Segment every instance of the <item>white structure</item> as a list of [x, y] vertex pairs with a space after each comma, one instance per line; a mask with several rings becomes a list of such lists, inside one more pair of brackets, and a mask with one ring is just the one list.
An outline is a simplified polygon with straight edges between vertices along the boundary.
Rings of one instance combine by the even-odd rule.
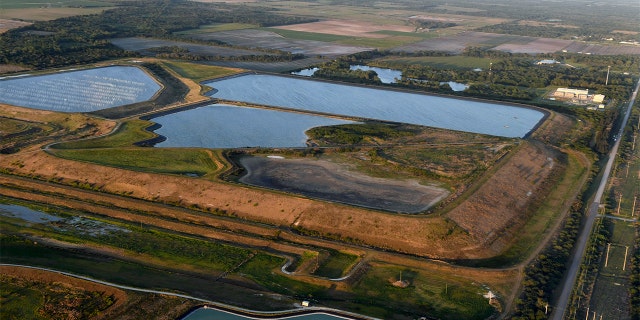
[[558, 88], [554, 94], [555, 96], [559, 96], [569, 98], [577, 98], [584, 95], [584, 96], [588, 95], [588, 89], [580, 89], [562, 88]]
[[595, 103], [602, 104], [605, 98], [605, 95], [599, 94], [594, 94], [593, 97], [592, 101]]

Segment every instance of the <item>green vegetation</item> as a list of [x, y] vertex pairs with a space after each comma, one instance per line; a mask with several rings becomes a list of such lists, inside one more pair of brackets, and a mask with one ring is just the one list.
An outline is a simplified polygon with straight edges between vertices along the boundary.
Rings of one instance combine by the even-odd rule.
[[151, 139], [155, 137], [154, 133], [147, 131], [147, 128], [153, 125], [153, 122], [142, 120], [129, 120], [122, 123], [114, 133], [106, 136], [92, 139], [82, 140], [57, 144], [50, 147], [53, 149], [79, 149], [102, 148], [129, 147], [133, 146], [135, 142]]
[[[354, 292], [362, 296], [361, 300], [363, 304], [391, 306], [395, 309], [410, 310], [414, 313], [427, 315], [441, 319], [485, 319], [496, 311], [482, 295], [488, 292], [477, 286], [454, 276], [444, 276], [440, 274], [431, 274], [414, 270], [395, 268], [387, 266], [376, 266], [354, 285]], [[392, 284], [401, 279], [406, 282], [406, 289]], [[392, 314], [385, 313], [377, 315], [382, 318], [390, 318]]]
[[501, 60], [492, 59], [487, 57], [473, 57], [457, 55], [452, 55], [450, 56], [435, 56], [399, 57], [387, 57], [372, 61], [372, 64], [383, 66], [388, 66], [392, 65], [397, 66], [427, 66], [436, 69], [444, 69], [465, 70], [479, 68], [483, 70], [487, 70], [490, 63], [499, 63]]
[[324, 294], [325, 288], [286, 277], [279, 272], [279, 269], [284, 263], [286, 259], [263, 253], [256, 253], [253, 257], [239, 268], [237, 272], [248, 277], [257, 283], [275, 292], [301, 298], [306, 298], [322, 296]]
[[312, 19], [280, 15], [258, 8], [220, 4], [214, 5], [190, 1], [174, 1], [148, 0], [137, 2], [119, 2], [119, 7], [94, 15], [77, 16], [45, 22], [37, 22], [32, 25], [8, 31], [0, 35], [0, 64], [12, 64], [40, 69], [77, 64], [83, 64], [115, 58], [135, 56], [132, 52], [125, 51], [112, 45], [108, 40], [119, 37], [146, 37], [171, 38], [174, 32], [196, 29], [200, 26], [215, 23], [242, 23], [269, 26], [315, 21]]
[[380, 38], [370, 38], [366, 37], [350, 38], [338, 41], [336, 42], [341, 44], [348, 45], [367, 47], [381, 49], [388, 49], [399, 46], [416, 42], [424, 40], [424, 37], [413, 36], [413, 34], [406, 35], [396, 35], [388, 37]]
[[416, 134], [415, 130], [408, 129], [405, 127], [402, 128], [398, 125], [391, 125], [379, 123], [370, 123], [366, 124], [348, 124], [335, 126], [317, 127], [310, 129], [306, 133], [310, 138], [331, 145], [350, 145], [376, 142], [376, 140], [387, 140], [393, 138], [398, 138], [406, 136], [411, 136]]
[[239, 72], [239, 70], [221, 67], [198, 64], [186, 62], [172, 61], [167, 61], [163, 63], [181, 76], [191, 79], [197, 82], [226, 76], [234, 74]]
[[94, 317], [114, 303], [113, 297], [107, 295], [102, 292], [88, 292], [81, 289], [53, 282], [49, 283], [37, 281], [19, 279], [4, 275], [0, 275], [0, 301], [2, 301], [2, 309], [3, 319], [62, 319], [70, 317], [74, 314], [81, 318], [88, 319]]
[[356, 255], [351, 254], [334, 250], [329, 250], [328, 256], [322, 260], [317, 270], [313, 273], [318, 276], [334, 279], [339, 278], [343, 276], [353, 267], [356, 262], [358, 258]]
[[126, 169], [159, 173], [186, 174], [198, 176], [204, 176], [213, 174], [219, 171], [217, 164], [219, 157], [213, 160], [214, 154], [204, 149], [180, 148], [181, 149], [162, 148], [132, 147], [138, 142], [153, 139], [156, 135], [146, 129], [152, 126], [152, 122], [134, 119], [123, 122], [113, 134], [98, 138], [57, 144], [51, 147], [49, 151], [53, 154], [64, 158], [89, 162]]
[[10, 317], [6, 319], [13, 319], [17, 320], [22, 319], [35, 319], [39, 320], [44, 318], [38, 314], [38, 310], [41, 309], [44, 304], [44, 300], [43, 293], [36, 288], [28, 287], [21, 284], [14, 284], [10, 282], [12, 281], [4, 276], [0, 278], [0, 301], [2, 301], [3, 314]]
[[4, 232], [16, 233], [25, 231], [50, 237], [66, 242], [87, 244], [92, 243], [122, 249], [128, 252], [160, 259], [168, 264], [186, 264], [220, 273], [234, 269], [239, 264], [250, 254], [250, 250], [217, 242], [179, 235], [164, 231], [149, 228], [145, 229], [127, 224], [118, 225], [107, 221], [91, 219], [86, 217], [80, 218], [70, 217], [55, 223], [50, 226], [39, 224], [31, 227], [0, 221]]
[[99, 164], [127, 169], [159, 173], [184, 174], [203, 176], [217, 172], [218, 168], [207, 151], [200, 149], [176, 149], [154, 148], [124, 148], [112, 149], [108, 148], [96, 149], [85, 149], [71, 150], [67, 149], [59, 150], [52, 150], [52, 153], [59, 157], [82, 161], [92, 162]]
[[184, 36], [188, 36], [200, 34], [227, 31], [246, 29], [251, 29], [259, 26], [253, 24], [237, 23], [216, 23], [218, 24], [202, 25], [196, 29], [174, 32], [173, 35]]
[[260, 30], [270, 31], [278, 34], [286, 38], [293, 39], [307, 40], [328, 42], [332, 42], [351, 38], [346, 36], [319, 33], [298, 31], [284, 29], [272, 28], [261, 28]]

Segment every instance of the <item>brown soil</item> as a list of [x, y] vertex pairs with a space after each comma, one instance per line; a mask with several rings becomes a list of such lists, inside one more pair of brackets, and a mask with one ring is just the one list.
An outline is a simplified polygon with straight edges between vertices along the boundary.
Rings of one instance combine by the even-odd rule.
[[370, 38], [384, 38], [389, 36], [373, 32], [385, 30], [404, 32], [413, 32], [415, 28], [411, 26], [391, 25], [377, 25], [363, 21], [347, 20], [326, 20], [317, 22], [275, 27], [279, 29], [291, 30], [305, 32], [319, 33]]
[[29, 22], [5, 19], [0, 19], [0, 34], [5, 32], [11, 29], [17, 28], [33, 24]]
[[0, 266], [0, 274], [14, 278], [25, 280], [32, 282], [53, 283], [67, 287], [74, 288], [81, 288], [81, 290], [93, 292], [102, 292], [107, 296], [113, 296], [115, 303], [98, 315], [96, 319], [109, 319], [113, 311], [119, 309], [128, 302], [128, 294], [122, 290], [108, 286], [52, 272], [28, 268], [9, 266]]
[[[378, 247], [438, 258], [476, 258], [493, 256], [497, 252], [488, 248], [498, 231], [519, 216], [519, 210], [526, 205], [527, 191], [536, 192], [536, 187], [549, 173], [549, 151], [542, 147], [525, 144], [496, 174], [496, 178], [490, 179], [477, 195], [461, 205], [469, 211], [459, 209], [446, 217], [415, 217], [393, 214], [387, 214], [331, 203], [326, 203], [288, 195], [276, 194], [263, 190], [194, 178], [135, 172], [57, 158], [38, 150], [22, 156], [18, 154], [0, 158], [0, 167], [8, 168], [17, 174], [38, 177], [45, 180], [54, 179], [63, 183], [80, 182], [90, 183], [109, 193], [129, 193], [136, 198], [180, 204], [185, 206], [196, 205], [205, 209], [221, 209], [238, 218], [267, 223], [276, 226], [300, 228], [318, 234], [361, 242]], [[516, 183], [523, 179], [527, 184]], [[493, 238], [485, 239], [489, 234]], [[496, 211], [490, 208], [501, 208]], [[504, 197], [511, 198], [508, 202]]]

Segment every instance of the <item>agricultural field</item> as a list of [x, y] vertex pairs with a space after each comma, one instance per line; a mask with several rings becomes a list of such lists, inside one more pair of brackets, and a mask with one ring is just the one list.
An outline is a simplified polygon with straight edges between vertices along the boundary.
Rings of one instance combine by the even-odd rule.
[[344, 36], [326, 35], [315, 33], [306, 33], [294, 31], [280, 30], [285, 36], [275, 32], [267, 30], [255, 29], [243, 29], [241, 30], [225, 31], [209, 33], [202, 33], [191, 36], [195, 39], [202, 40], [214, 40], [241, 47], [269, 49], [286, 51], [296, 54], [304, 54], [310, 56], [318, 55], [329, 56], [339, 56], [369, 50], [372, 48], [349, 45], [342, 45], [337, 43], [327, 42], [346, 38]]
[[95, 14], [114, 6], [112, 2], [106, 1], [84, 0], [64, 0], [53, 2], [45, 2], [13, 0], [7, 0], [0, 2], [0, 19], [7, 19], [29, 21], [51, 20], [71, 16], [86, 14]]
[[514, 53], [526, 53], [530, 54], [547, 53], [551, 53], [565, 50], [568, 52], [601, 55], [630, 54], [640, 54], [640, 47], [627, 45], [612, 45], [608, 46], [595, 44], [587, 44], [570, 40], [531, 37], [493, 33], [466, 31], [458, 34], [423, 40], [418, 42], [393, 48], [394, 51], [405, 52], [413, 52], [423, 50], [431, 50], [455, 53], [461, 53], [466, 47], [478, 47]]

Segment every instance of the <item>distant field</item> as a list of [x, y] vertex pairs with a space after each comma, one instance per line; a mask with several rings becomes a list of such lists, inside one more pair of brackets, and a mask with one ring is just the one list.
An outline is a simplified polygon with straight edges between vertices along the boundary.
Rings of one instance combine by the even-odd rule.
[[215, 40], [224, 42], [232, 45], [244, 47], [281, 50], [297, 54], [335, 56], [349, 54], [369, 50], [370, 48], [339, 44], [332, 42], [343, 39], [348, 39], [349, 37], [333, 35], [266, 28], [260, 29], [247, 29], [197, 34], [194, 38], [201, 40]]
[[255, 28], [257, 27], [256, 25], [239, 23], [222, 23], [218, 24], [204, 25], [196, 29], [189, 30], [177, 32], [174, 33], [175, 35], [186, 36], [197, 34], [224, 31]]
[[402, 46], [395, 49], [397, 51], [412, 52], [424, 50], [443, 51], [459, 54], [467, 47], [478, 47], [515, 53], [528, 53], [532, 54], [541, 53], [551, 53], [566, 50], [567, 52], [597, 54], [605, 55], [626, 54], [640, 54], [640, 47], [628, 45], [595, 45], [576, 41], [501, 34], [494, 33], [462, 31], [456, 34], [444, 36]]
[[385, 37], [385, 34], [377, 32], [383, 31], [409, 33], [415, 29], [415, 27], [407, 25], [378, 25], [363, 21], [347, 20], [327, 20], [317, 22], [298, 24], [278, 27], [277, 29], [314, 33], [319, 31], [325, 34], [329, 34], [347, 36], [353, 37], [354, 36], [360, 37], [377, 38]]
[[330, 42], [348, 39], [348, 36], [331, 34], [325, 33], [320, 33], [305, 31], [290, 30], [286, 29], [274, 28], [260, 28], [263, 30], [273, 32], [278, 34], [286, 38], [291, 39], [307, 40], [318, 41]]
[[113, 3], [89, 0], [62, 0], [53, 2], [39, 1], [4, 0], [0, 2], [0, 19], [18, 19], [28, 21], [34, 21], [51, 20], [59, 18], [77, 15], [81, 15], [98, 13], [110, 7], [114, 7]]

